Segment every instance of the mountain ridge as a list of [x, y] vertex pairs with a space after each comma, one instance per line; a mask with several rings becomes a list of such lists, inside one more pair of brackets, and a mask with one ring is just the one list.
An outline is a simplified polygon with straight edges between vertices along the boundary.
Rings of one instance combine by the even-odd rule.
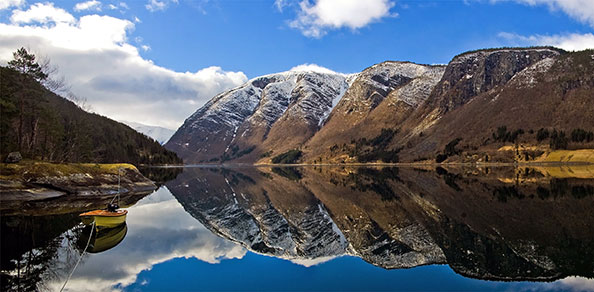
[[[186, 163], [271, 163], [283, 160], [277, 157], [292, 156], [290, 163], [340, 163], [442, 161], [479, 162], [491, 161], [508, 162], [533, 160], [543, 153], [508, 153], [497, 150], [502, 146], [521, 143], [544, 152], [556, 149], [543, 143], [555, 144], [557, 138], [537, 139], [536, 132], [540, 129], [569, 136], [572, 132], [581, 130], [587, 133], [594, 130], [594, 122], [586, 117], [594, 106], [594, 98], [589, 91], [592, 87], [594, 60], [592, 50], [568, 52], [552, 47], [530, 47], [526, 48], [500, 48], [471, 51], [457, 55], [446, 65], [427, 65], [404, 61], [387, 61], [370, 66], [359, 73], [346, 75], [311, 72], [285, 72], [253, 78], [244, 85], [219, 94], [188, 118], [165, 147], [179, 154]], [[551, 104], [564, 104], [565, 115], [554, 114], [555, 121], [545, 122], [547, 111], [556, 112]], [[570, 141], [564, 147], [594, 148], [592, 140]], [[234, 123], [222, 128], [209, 125], [209, 119], [232, 119]], [[493, 138], [502, 127], [514, 138]], [[248, 101], [237, 96], [238, 92], [252, 96]], [[198, 131], [191, 129], [190, 124], [201, 124], [202, 129]], [[538, 88], [548, 87], [551, 94], [543, 94]], [[519, 115], [518, 108], [535, 115]], [[214, 104], [232, 105], [225, 108], [213, 108]], [[524, 128], [513, 120], [523, 120]], [[521, 92], [526, 95], [522, 99], [517, 95]], [[580, 98], [571, 98], [577, 91]], [[481, 109], [472, 104], [481, 103]]]

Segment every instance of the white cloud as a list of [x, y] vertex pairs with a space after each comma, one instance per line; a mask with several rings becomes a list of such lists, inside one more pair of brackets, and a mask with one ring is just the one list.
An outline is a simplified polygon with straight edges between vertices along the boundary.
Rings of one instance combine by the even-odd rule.
[[37, 4], [31, 5], [29, 9], [25, 11], [21, 10], [14, 10], [10, 18], [11, 22], [17, 24], [27, 24], [36, 22], [38, 23], [45, 24], [53, 22], [57, 24], [60, 23], [71, 23], [75, 22], [75, 18], [69, 13], [63, 9], [54, 7], [54, 3], [35, 3]]
[[560, 9], [571, 17], [581, 22], [586, 23], [593, 27], [594, 27], [594, 0], [491, 0], [491, 2], [514, 1], [516, 2], [533, 6], [538, 5], [547, 5], [550, 9], [555, 10]]
[[561, 280], [558, 282], [563, 286], [569, 288], [573, 291], [594, 291], [594, 279], [587, 279], [589, 278], [571, 276]]
[[594, 34], [590, 33], [582, 34], [575, 34], [577, 33], [558, 35], [537, 35], [525, 36], [517, 34], [504, 32], [498, 34], [499, 38], [503, 39], [506, 45], [517, 46], [529, 46], [533, 45], [542, 46], [555, 46], [570, 51], [574, 51], [594, 48]]
[[[366, 26], [385, 17], [395, 16], [396, 14], [389, 11], [395, 4], [388, 0], [368, 0], [364, 1], [356, 0], [316, 0], [313, 4], [308, 0], [304, 0], [299, 3], [299, 9], [297, 18], [288, 24], [292, 27], [301, 30], [304, 35], [310, 37], [319, 38], [325, 35], [328, 30], [337, 29], [345, 27], [355, 30]], [[276, 5], [281, 8], [287, 5], [285, 1], [277, 1]]]
[[25, 2], [24, 0], [0, 0], [0, 10], [2, 10], [13, 7], [18, 7], [22, 6]]
[[274, 4], [280, 12], [289, 4], [288, 0], [275, 0]]
[[96, 0], [91, 0], [89, 1], [77, 3], [74, 7], [74, 10], [77, 11], [92, 10], [97, 11], [101, 11], [101, 2], [100, 2]]
[[128, 10], [129, 9], [128, 5], [124, 2], [120, 2], [119, 4], [108, 4], [107, 7], [111, 10], [115, 10], [120, 9], [120, 12], [124, 13], [123, 9], [124, 10]]
[[[71, 85], [71, 89], [76, 95], [86, 98], [89, 106], [98, 113], [117, 120], [126, 120], [176, 129], [184, 119], [217, 93], [239, 85], [248, 80], [243, 72], [228, 72], [219, 67], [210, 67], [191, 72], [178, 72], [159, 66], [139, 55], [139, 50], [144, 44], [132, 45], [127, 38], [136, 25], [130, 21], [109, 16], [85, 15], [77, 19], [65, 11], [50, 4], [34, 4], [28, 11], [15, 10], [11, 18], [13, 23], [0, 23], [0, 63], [6, 64], [12, 57], [12, 52], [24, 45], [50, 58]], [[42, 24], [29, 24], [35, 22]]]
[[179, 0], [160, 0], [162, 1], [156, 0], [148, 0], [147, 4], [145, 6], [146, 9], [152, 12], [159, 11], [163, 11], [168, 7], [170, 3], [174, 3], [177, 4]]
[[152, 48], [148, 45], [141, 45], [141, 47], [145, 52], [150, 50]]
[[307, 64], [302, 64], [294, 67], [289, 70], [289, 71], [300, 72], [314, 72], [332, 74], [340, 74], [330, 69], [320, 66], [316, 64], [309, 64], [305, 63]]
[[577, 292], [594, 291], [594, 279], [589, 279], [584, 277], [574, 276], [570, 276], [551, 283], [533, 282], [535, 283], [518, 283], [512, 284], [510, 291], [568, 291]]

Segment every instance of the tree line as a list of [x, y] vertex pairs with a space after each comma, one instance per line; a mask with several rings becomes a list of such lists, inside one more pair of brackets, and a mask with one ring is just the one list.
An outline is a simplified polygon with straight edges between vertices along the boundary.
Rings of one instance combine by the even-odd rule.
[[4, 158], [9, 152], [18, 151], [26, 158], [56, 162], [82, 162], [105, 163], [126, 162], [136, 164], [165, 164], [182, 163], [176, 154], [164, 148], [157, 142], [125, 125], [99, 115], [87, 112], [73, 102], [52, 92], [50, 84], [56, 85], [43, 66], [38, 63], [34, 54], [29, 53], [24, 47], [13, 53], [14, 59], [9, 62], [7, 67], [0, 67], [0, 155]]

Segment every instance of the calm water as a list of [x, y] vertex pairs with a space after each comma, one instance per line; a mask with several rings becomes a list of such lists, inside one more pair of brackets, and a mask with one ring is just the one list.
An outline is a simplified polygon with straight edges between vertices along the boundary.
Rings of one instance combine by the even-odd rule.
[[[153, 169], [146, 174], [154, 179], [166, 181], [157, 191], [131, 204], [126, 224], [110, 230], [103, 230], [91, 238], [91, 248], [75, 271], [65, 290], [72, 291], [160, 291], [164, 290], [253, 291], [395, 291], [594, 291], [594, 169], [586, 167], [541, 168], [449, 169], [307, 167], [303, 168], [186, 168], [180, 171]], [[78, 211], [72, 214], [2, 217], [2, 290], [59, 290], [78, 259], [88, 239], [90, 229], [79, 226]]]

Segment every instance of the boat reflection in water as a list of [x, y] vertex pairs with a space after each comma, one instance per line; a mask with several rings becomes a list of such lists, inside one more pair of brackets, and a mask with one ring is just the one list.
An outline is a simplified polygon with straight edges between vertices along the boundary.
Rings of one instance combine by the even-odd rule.
[[[593, 291], [594, 285], [594, 166], [511, 168], [455, 168], [426, 166], [415, 168], [371, 167], [286, 167], [186, 168], [154, 193], [128, 205], [127, 223], [108, 228], [91, 229], [80, 224], [79, 212], [59, 215], [3, 216], [0, 221], [2, 252], [0, 259], [1, 291], [58, 291], [82, 254], [83, 259], [67, 285], [71, 291], [207, 291], [314, 290], [384, 291], [403, 290], [494, 291]], [[231, 281], [227, 275], [240, 275]], [[89, 241], [88, 253], [82, 253]]]
[[[108, 250], [116, 246], [121, 242], [122, 242], [126, 235], [128, 230], [126, 222], [124, 222], [116, 226], [109, 228], [105, 227], [101, 228], [95, 227], [91, 225], [85, 226], [78, 240], [77, 244], [82, 251], [88, 242], [90, 243], [86, 251], [90, 253], [100, 253]], [[91, 234], [91, 229], [93, 228], [96, 230], [93, 230], [90, 241], [88, 235]]]

